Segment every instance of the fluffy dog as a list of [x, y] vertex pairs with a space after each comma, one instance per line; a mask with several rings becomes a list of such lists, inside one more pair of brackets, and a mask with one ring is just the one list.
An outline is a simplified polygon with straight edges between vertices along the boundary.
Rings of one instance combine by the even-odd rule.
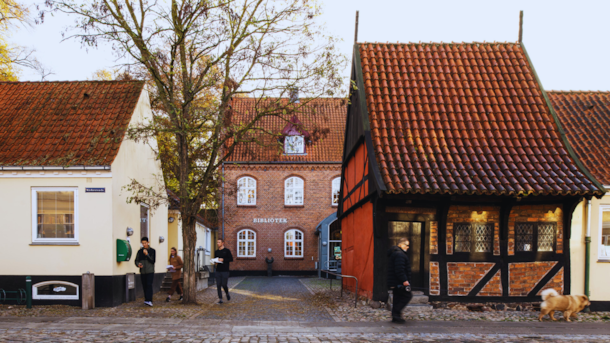
[[543, 301], [541, 305], [541, 312], [539, 316], [541, 322], [544, 315], [549, 314], [549, 316], [553, 321], [557, 320], [554, 317], [554, 311], [559, 311], [563, 312], [564, 319], [568, 322], [571, 322], [570, 317], [577, 317], [576, 314], [591, 304], [587, 296], [585, 295], [559, 295], [558, 292], [553, 289], [546, 289], [541, 294]]

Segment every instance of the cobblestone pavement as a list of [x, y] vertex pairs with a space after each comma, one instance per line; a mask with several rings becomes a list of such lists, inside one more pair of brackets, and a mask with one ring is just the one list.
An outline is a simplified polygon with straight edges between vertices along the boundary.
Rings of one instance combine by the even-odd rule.
[[247, 277], [237, 285], [231, 292], [231, 301], [224, 300], [223, 304], [208, 305], [198, 319], [226, 319], [252, 321], [256, 320], [269, 321], [334, 321], [325, 308], [312, 300], [312, 295], [304, 285], [297, 278], [289, 277]]
[[[337, 279], [333, 281], [333, 290], [329, 291], [330, 279], [304, 278], [300, 280], [313, 294], [312, 298], [318, 300], [318, 303], [322, 304], [337, 322], [372, 322], [387, 321], [390, 313], [383, 308], [374, 309], [369, 306], [366, 299], [360, 298], [357, 308], [354, 308], [354, 294], [345, 290], [342, 298], [340, 294], [340, 283]], [[454, 321], [459, 320], [505, 322], [537, 322], [539, 312], [531, 310], [521, 311], [500, 311], [470, 312], [463, 303], [451, 309], [433, 309], [424, 311], [407, 308], [404, 313], [405, 318], [409, 320], [421, 320]], [[577, 322], [603, 322], [610, 323], [610, 312], [605, 312], [578, 313], [578, 319], [571, 319]], [[555, 317], [563, 321], [563, 314], [556, 312]], [[544, 320], [550, 321], [547, 316]]]

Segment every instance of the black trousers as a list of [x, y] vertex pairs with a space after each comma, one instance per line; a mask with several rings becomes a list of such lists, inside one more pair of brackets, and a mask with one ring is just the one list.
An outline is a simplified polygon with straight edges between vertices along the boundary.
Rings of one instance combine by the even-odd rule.
[[154, 273], [149, 273], [147, 274], [140, 274], [141, 276], [141, 281], [144, 292], [145, 297], [145, 301], [152, 301], [153, 299], [153, 289]]
[[393, 297], [392, 318], [402, 318], [402, 310], [406, 307], [413, 297], [412, 292], [408, 292], [403, 288], [393, 288]]
[[228, 289], [228, 284], [229, 272], [218, 272], [218, 271], [214, 274], [216, 275], [216, 279], [218, 296], [219, 299], [222, 299], [222, 289], [224, 289], [226, 294], [228, 295], [229, 294]]

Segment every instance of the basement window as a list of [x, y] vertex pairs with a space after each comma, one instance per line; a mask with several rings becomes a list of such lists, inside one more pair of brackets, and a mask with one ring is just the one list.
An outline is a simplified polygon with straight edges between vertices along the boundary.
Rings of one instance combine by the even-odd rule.
[[456, 223], [454, 226], [454, 252], [459, 253], [488, 253], [492, 252], [493, 246], [493, 239], [494, 223]]

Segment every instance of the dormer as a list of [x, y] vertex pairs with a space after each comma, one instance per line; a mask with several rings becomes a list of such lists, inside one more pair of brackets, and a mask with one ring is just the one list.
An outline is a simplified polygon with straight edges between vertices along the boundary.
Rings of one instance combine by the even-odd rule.
[[281, 133], [283, 137], [284, 149], [284, 154], [289, 155], [301, 155], [306, 154], [305, 146], [306, 141], [310, 136], [308, 132], [303, 129], [303, 125], [301, 121], [295, 115], [291, 118], [289, 122], [284, 128]]

